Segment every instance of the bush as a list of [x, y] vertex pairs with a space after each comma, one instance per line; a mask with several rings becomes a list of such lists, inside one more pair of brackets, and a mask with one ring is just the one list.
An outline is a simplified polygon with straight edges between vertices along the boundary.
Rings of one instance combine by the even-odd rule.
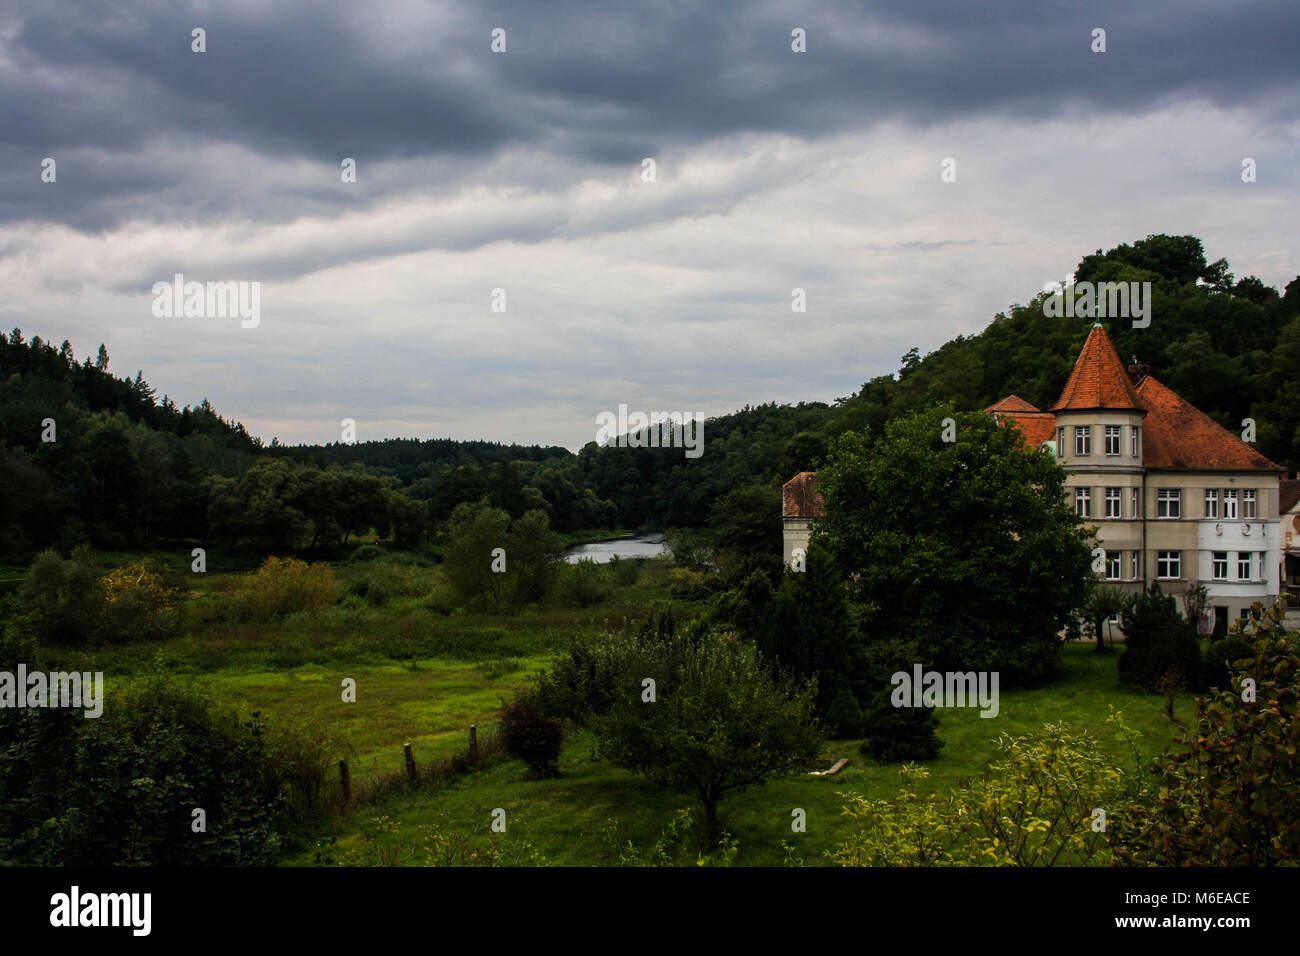
[[863, 754], [881, 762], [930, 759], [936, 757], [944, 744], [937, 734], [939, 721], [934, 709], [923, 707], [894, 707], [891, 699], [894, 688], [891, 678], [896, 671], [910, 671], [914, 663], [920, 662], [919, 649], [914, 642], [896, 640], [879, 642], [869, 645], [864, 665], [866, 672], [862, 681], [865, 697], [861, 700], [864, 741], [860, 749]]
[[383, 607], [396, 597], [414, 596], [420, 594], [424, 586], [420, 573], [417, 569], [398, 567], [390, 563], [371, 563], [365, 569], [363, 574], [348, 586], [349, 593], [362, 597], [369, 604], [374, 607]]
[[333, 572], [326, 564], [309, 564], [294, 558], [271, 557], [266, 559], [248, 583], [241, 597], [241, 606], [249, 615], [259, 619], [267, 619], [300, 611], [319, 610], [333, 605], [339, 599], [339, 588]]
[[1092, 736], [1072, 733], [1066, 724], [1046, 724], [1036, 733], [1014, 738], [1004, 734], [998, 741], [999, 756], [979, 778], [942, 796], [921, 797], [918, 792], [929, 771], [909, 763], [900, 768], [901, 790], [894, 799], [873, 800], [851, 793], [845, 811], [854, 824], [854, 834], [829, 855], [842, 866], [995, 865], [1023, 866], [1104, 864], [1112, 862], [1106, 832], [1093, 832], [1093, 809], [1115, 807], [1122, 797], [1124, 776]]
[[620, 558], [617, 554], [612, 556], [607, 566], [613, 583], [619, 587], [628, 587], [634, 585], [637, 581], [639, 569], [636, 560], [632, 559]]
[[1173, 685], [1193, 689], [1199, 688], [1202, 670], [1201, 655], [1194, 627], [1180, 616], [1175, 598], [1163, 594], [1159, 584], [1152, 584], [1148, 591], [1136, 597], [1123, 617], [1126, 647], [1118, 662], [1121, 678], [1148, 689], [1155, 689], [1166, 676]]
[[1281, 601], [1270, 610], [1254, 604], [1244, 637], [1254, 646], [1254, 654], [1234, 662], [1231, 686], [1215, 689], [1197, 702], [1196, 724], [1181, 741], [1181, 752], [1167, 753], [1152, 768], [1160, 775], [1158, 793], [1133, 802], [1126, 815], [1134, 823], [1124, 831], [1121, 863], [1128, 865], [1185, 866], [1238, 866], [1293, 865], [1300, 859], [1300, 686], [1300, 633], [1285, 628], [1285, 606]]
[[[288, 795], [304, 772], [302, 756], [310, 747], [268, 732], [266, 721], [212, 708], [206, 698], [189, 687], [159, 679], [115, 689], [113, 703], [99, 719], [87, 720], [68, 710], [0, 710], [0, 859], [21, 864], [41, 863], [74, 866], [164, 865], [254, 865], [274, 862], [290, 819]], [[206, 811], [206, 832], [193, 832], [193, 809]]]
[[105, 597], [100, 568], [89, 546], [80, 546], [65, 560], [53, 549], [40, 552], [33, 561], [28, 576], [17, 591], [15, 625], [40, 643], [74, 645], [92, 642], [99, 636]]
[[1250, 643], [1239, 636], [1232, 636], [1215, 641], [1208, 646], [1205, 653], [1203, 683], [1206, 687], [1219, 686], [1233, 674], [1232, 662], [1255, 657], [1255, 649]]
[[561, 591], [566, 602], [577, 607], [589, 607], [603, 602], [609, 598], [611, 591], [609, 584], [599, 565], [588, 558], [565, 567], [561, 579]]
[[558, 777], [558, 763], [563, 741], [563, 729], [560, 721], [543, 713], [532, 694], [520, 694], [505, 708], [500, 725], [500, 734], [507, 752], [513, 757], [523, 760], [539, 777]]
[[348, 559], [348, 563], [352, 564], [367, 563], [387, 559], [388, 553], [381, 547], [374, 544], [365, 544], [356, 548]]
[[834, 731], [833, 735], [835, 739], [852, 739], [859, 735], [863, 721], [861, 709], [851, 690], [845, 685], [836, 696], [827, 711], [826, 722]]
[[167, 587], [162, 575], [152, 563], [138, 560], [111, 572], [100, 581], [104, 591], [103, 628], [105, 636], [120, 640], [136, 638], [159, 640], [175, 636], [180, 630], [181, 616], [174, 602], [174, 589]]

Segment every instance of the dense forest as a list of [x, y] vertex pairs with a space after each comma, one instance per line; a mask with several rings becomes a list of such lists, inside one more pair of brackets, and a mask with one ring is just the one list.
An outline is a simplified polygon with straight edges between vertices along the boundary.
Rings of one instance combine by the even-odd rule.
[[[1058, 395], [1093, 319], [1046, 316], [1042, 294], [995, 317], [981, 334], [956, 338], [923, 358], [915, 348], [902, 357], [899, 372], [871, 378], [855, 393], [832, 403], [760, 404], [706, 421], [704, 455], [687, 459], [680, 449], [585, 446], [576, 456], [563, 448], [404, 438], [313, 446], [265, 445], [237, 421], [224, 419], [205, 401], [179, 408], [167, 395], [159, 400], [140, 372], [132, 379], [111, 374], [107, 348], [78, 364], [69, 341], [58, 347], [16, 330], [0, 337], [0, 557], [22, 561], [43, 547], [69, 548], [84, 541], [105, 549], [210, 541], [262, 551], [337, 545], [373, 529], [403, 547], [436, 538], [455, 506], [484, 499], [515, 517], [540, 509], [559, 532], [609, 527], [703, 527], [725, 494], [753, 484], [773, 489], [798, 471], [819, 467], [831, 437], [850, 430], [879, 430], [891, 418], [941, 402], [972, 411], [1014, 393], [1046, 409]], [[1244, 417], [1256, 420], [1259, 451], [1294, 471], [1300, 460], [1300, 277], [1280, 293], [1252, 276], [1236, 280], [1224, 258], [1209, 264], [1197, 237], [1158, 235], [1082, 257], [1074, 281], [1152, 283], [1152, 322], [1140, 329], [1127, 320], [1106, 321], [1117, 347], [1226, 427], [1239, 432]]]

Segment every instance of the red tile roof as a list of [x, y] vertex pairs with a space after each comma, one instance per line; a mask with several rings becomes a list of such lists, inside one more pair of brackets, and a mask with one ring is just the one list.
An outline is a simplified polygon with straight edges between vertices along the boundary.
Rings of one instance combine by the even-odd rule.
[[1056, 424], [1055, 415], [1049, 412], [1033, 412], [1035, 413], [1003, 414], [999, 416], [999, 422], [1012, 421], [1023, 433], [1026, 446], [1037, 449], [1044, 442], [1054, 439]]
[[1042, 412], [1037, 407], [1016, 395], [1011, 395], [984, 409], [985, 413], [993, 413]]
[[1148, 469], [1165, 470], [1228, 471], [1263, 471], [1285, 473], [1284, 469], [1261, 454], [1183, 399], [1149, 374], [1139, 384], [1136, 392], [1149, 411], [1143, 427], [1143, 463]]
[[1081, 351], [1060, 397], [1052, 407], [1051, 411], [1107, 409], [1144, 411], [1126, 369], [1103, 327], [1099, 323], [1094, 325]]
[[790, 518], [820, 518], [824, 516], [825, 510], [823, 498], [816, 490], [816, 472], [806, 471], [800, 473], [782, 486], [783, 504], [782, 516]]
[[1043, 412], [1027, 401], [1014, 394], [984, 409], [984, 413], [993, 413], [999, 422], [1012, 421], [1023, 433], [1025, 445], [1037, 449], [1043, 442], [1053, 438], [1055, 431], [1055, 416], [1050, 412]]

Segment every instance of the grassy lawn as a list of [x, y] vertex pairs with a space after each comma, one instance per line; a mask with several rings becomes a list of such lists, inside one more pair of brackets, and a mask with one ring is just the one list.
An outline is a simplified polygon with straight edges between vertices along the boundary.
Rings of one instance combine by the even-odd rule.
[[[336, 758], [349, 758], [355, 780], [377, 780], [402, 769], [402, 743], [412, 741], [418, 765], [464, 750], [470, 723], [486, 731], [498, 721], [502, 700], [533, 679], [572, 636], [605, 634], [643, 618], [653, 603], [669, 603], [680, 621], [697, 615], [703, 604], [670, 600], [667, 561], [647, 561], [634, 584], [617, 589], [609, 601], [584, 610], [555, 603], [507, 616], [474, 614], [444, 607], [440, 567], [410, 561], [400, 570], [414, 589], [372, 605], [357, 587], [381, 572], [366, 565], [334, 565], [345, 598], [322, 611], [290, 615], [267, 623], [240, 622], [225, 613], [245, 579], [238, 564], [210, 561], [208, 574], [188, 574], [188, 557], [163, 556], [185, 589], [186, 632], [168, 641], [81, 649], [46, 649], [46, 665], [53, 669], [104, 670], [110, 687], [158, 671], [206, 688], [215, 702], [302, 726]], [[677, 810], [693, 806], [692, 800], [594, 758], [592, 738], [580, 734], [566, 741], [559, 779], [533, 781], [520, 761], [489, 764], [438, 789], [398, 790], [340, 816], [333, 825], [338, 854], [359, 846], [376, 816], [387, 816], [412, 843], [420, 826], [463, 835], [484, 846], [493, 809], [507, 810], [508, 831], [497, 838], [509, 863], [535, 859], [562, 865], [618, 863], [618, 846], [630, 840], [644, 852], [653, 845]], [[984, 720], [976, 709], [942, 711], [939, 733], [946, 745], [930, 767], [929, 790], [938, 793], [982, 772], [996, 755], [997, 736], [1025, 734], [1047, 722], [1064, 721], [1093, 733], [1125, 769], [1134, 763], [1105, 720], [1112, 705], [1141, 733], [1143, 750], [1154, 755], [1179, 732], [1164, 715], [1165, 698], [1121, 689], [1116, 681], [1119, 652], [1097, 655], [1090, 644], [1065, 647], [1063, 678], [1047, 687], [1002, 693], [998, 717]], [[824, 853], [847, 836], [843, 792], [886, 798], [896, 792], [897, 767], [873, 764], [859, 753], [859, 741], [833, 741], [825, 749], [826, 764], [846, 756], [850, 765], [836, 777], [791, 776], [724, 796], [720, 809], [723, 824], [739, 841], [738, 865], [780, 865], [787, 840], [807, 863], [825, 863]], [[794, 807], [807, 811], [807, 833], [793, 834], [789, 825]], [[341, 701], [341, 680], [356, 679], [356, 703]], [[1191, 696], [1180, 697], [1176, 716], [1190, 720]], [[312, 863], [313, 850], [285, 862]]]
[[[338, 831], [339, 852], [359, 846], [361, 834], [374, 830], [370, 819], [387, 815], [413, 843], [417, 826], [428, 825], [442, 832], [472, 833], [482, 843], [494, 808], [507, 810], [507, 832], [500, 837], [507, 861], [528, 862], [535, 851], [548, 862], [561, 865], [616, 864], [615, 844], [631, 839], [643, 852], [657, 840], [674, 811], [691, 806], [691, 800], [594, 758], [592, 738], [581, 734], [565, 742], [560, 778], [533, 781], [520, 761], [507, 761], [464, 776], [441, 790], [396, 793], [343, 819]], [[1095, 655], [1089, 646], [1068, 646], [1064, 653], [1065, 677], [1049, 687], [1003, 693], [998, 718], [980, 718], [976, 710], [945, 711], [939, 733], [947, 744], [939, 758], [929, 762], [931, 792], [945, 791], [964, 778], [978, 775], [996, 755], [996, 738], [1001, 734], [1020, 735], [1046, 722], [1067, 721], [1075, 728], [1087, 728], [1127, 769], [1133, 765], [1131, 753], [1113, 739], [1113, 729], [1104, 722], [1110, 705], [1123, 712], [1129, 725], [1143, 734], [1141, 744], [1146, 753], [1155, 755], [1179, 732], [1164, 715], [1164, 698], [1119, 689], [1116, 680], [1116, 653]], [[810, 864], [826, 862], [824, 855], [848, 834], [842, 813], [843, 792], [858, 792], [874, 798], [890, 797], [896, 790], [897, 767], [874, 764], [859, 754], [857, 741], [833, 741], [825, 749], [827, 764], [841, 756], [851, 759], [847, 768], [835, 777], [796, 776], [772, 779], [765, 785], [725, 796], [720, 807], [723, 824], [739, 840], [738, 865], [781, 865], [785, 858], [782, 841], [795, 845], [798, 856]], [[789, 825], [794, 807], [807, 811], [807, 833], [793, 834]], [[1191, 716], [1191, 696], [1182, 696], [1174, 714], [1184, 721]], [[311, 863], [310, 851], [288, 862]]]

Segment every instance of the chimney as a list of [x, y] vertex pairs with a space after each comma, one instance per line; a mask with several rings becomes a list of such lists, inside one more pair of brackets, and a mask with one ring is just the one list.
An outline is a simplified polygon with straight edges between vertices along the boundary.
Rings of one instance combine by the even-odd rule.
[[1137, 364], [1135, 359], [1133, 364], [1127, 365], [1127, 371], [1133, 384], [1136, 385], [1153, 371], [1151, 365]]

